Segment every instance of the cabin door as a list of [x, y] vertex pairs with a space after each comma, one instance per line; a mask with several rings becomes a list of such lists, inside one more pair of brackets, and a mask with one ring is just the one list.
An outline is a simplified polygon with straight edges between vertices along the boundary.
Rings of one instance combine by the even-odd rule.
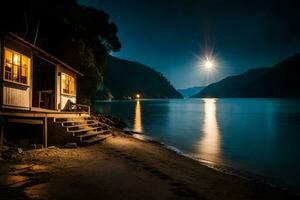
[[34, 57], [33, 62], [33, 99], [32, 97], [33, 103], [33, 107], [37, 107], [39, 108], [55, 110], [55, 96], [56, 98], [55, 91], [55, 70], [56, 66], [38, 57]]

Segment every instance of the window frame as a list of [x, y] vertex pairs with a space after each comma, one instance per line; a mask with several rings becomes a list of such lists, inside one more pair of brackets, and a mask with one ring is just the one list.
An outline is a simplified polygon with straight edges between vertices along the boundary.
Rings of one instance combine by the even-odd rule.
[[[61, 94], [64, 95], [69, 96], [76, 97], [76, 78], [73, 76], [63, 72], [61, 72]], [[64, 85], [63, 80], [63, 76], [65, 76], [67, 78], [73, 78], [74, 83], [73, 86], [74, 84], [73, 89], [73, 93], [68, 93], [64, 92], [63, 83]], [[69, 86], [69, 91], [71, 91], [70, 88]], [[70, 86], [70, 83], [69, 84]]]
[[[31, 73], [31, 67], [32, 59], [29, 57], [21, 53], [6, 47], [4, 47], [3, 50], [4, 50], [3, 55], [3, 66], [2, 71], [3, 75], [2, 76], [4, 81], [7, 82], [24, 86], [30, 87], [31, 79], [30, 81]], [[6, 70], [5, 71], [6, 61], [6, 51], [8, 51], [12, 53], [12, 62], [8, 64], [12, 65], [11, 66], [11, 71], [10, 73], [11, 79], [7, 79], [5, 76]], [[29, 64], [27, 68], [27, 75], [26, 73], [27, 79], [27, 83], [23, 83], [21, 82], [22, 70], [23, 68], [22, 63], [23, 57], [25, 57], [29, 60]], [[20, 81], [17, 81], [13, 80], [14, 72], [14, 66], [18, 66], [17, 67], [19, 78]], [[20, 57], [20, 65], [16, 65], [13, 60], [14, 58], [14, 54], [18, 54]]]

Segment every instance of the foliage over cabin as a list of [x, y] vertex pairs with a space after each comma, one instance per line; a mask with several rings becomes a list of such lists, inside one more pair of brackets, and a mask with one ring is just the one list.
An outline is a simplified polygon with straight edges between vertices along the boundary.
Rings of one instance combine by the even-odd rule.
[[[109, 20], [109, 15], [102, 11], [94, 8], [81, 5], [74, 0], [57, 1], [47, 0], [24, 0], [17, 3], [13, 1], [5, 2], [5, 8], [0, 13], [0, 21], [1, 31], [12, 32], [17, 34], [31, 43], [43, 49], [72, 66], [76, 67], [77, 70], [83, 72], [84, 76], [77, 79], [80, 82], [77, 93], [78, 100], [82, 103], [89, 103], [90, 99], [96, 92], [102, 81], [102, 75], [107, 56], [110, 52], [120, 50], [121, 45], [117, 36], [117, 28], [115, 24]], [[13, 74], [11, 74], [11, 79], [13, 79]], [[25, 51], [24, 56], [27, 56]], [[17, 78], [22, 80], [22, 77]]]

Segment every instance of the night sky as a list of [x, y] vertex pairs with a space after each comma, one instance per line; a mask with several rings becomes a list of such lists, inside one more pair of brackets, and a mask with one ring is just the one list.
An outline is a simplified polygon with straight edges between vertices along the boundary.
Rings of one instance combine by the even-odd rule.
[[[79, 3], [102, 9], [110, 15], [112, 21], [117, 24], [119, 31], [118, 35], [122, 44], [121, 51], [113, 54], [114, 56], [142, 63], [163, 73], [171, 82], [177, 88], [206, 85], [221, 79], [227, 76], [241, 73], [251, 68], [272, 66], [281, 60], [300, 52], [300, 11], [296, 1], [273, 1], [255, 0], [249, 1], [239, 0], [80, 0]], [[198, 61], [208, 50], [212, 52], [218, 63], [214, 71], [209, 72], [202, 69]]]

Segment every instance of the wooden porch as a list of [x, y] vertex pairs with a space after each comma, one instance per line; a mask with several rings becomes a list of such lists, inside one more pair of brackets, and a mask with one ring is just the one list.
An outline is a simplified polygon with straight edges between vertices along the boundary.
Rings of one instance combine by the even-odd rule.
[[65, 118], [69, 118], [90, 117], [90, 108], [87, 106], [85, 106], [86, 110], [80, 111], [61, 111], [51, 110], [40, 108], [31, 108], [31, 110], [24, 110], [4, 109], [0, 110], [0, 124], [1, 128], [0, 132], [0, 149], [2, 149], [4, 140], [4, 136], [5, 128], [6, 123], [13, 123], [26, 124], [39, 125], [43, 127], [43, 132], [42, 130], [43, 138], [43, 147], [47, 149], [48, 143], [48, 119], [52, 118], [55, 122], [56, 119]]

